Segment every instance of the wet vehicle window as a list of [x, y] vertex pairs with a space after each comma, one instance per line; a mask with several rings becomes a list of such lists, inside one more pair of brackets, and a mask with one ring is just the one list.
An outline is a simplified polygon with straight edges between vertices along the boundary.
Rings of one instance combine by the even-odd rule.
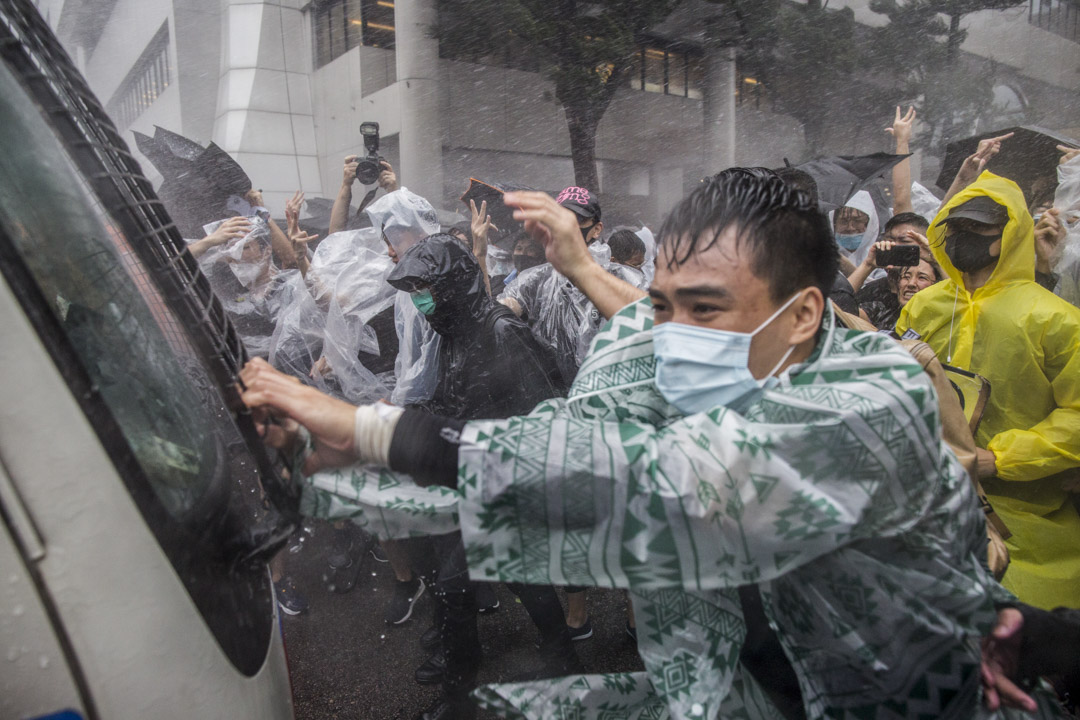
[[0, 72], [5, 100], [2, 141], [5, 159], [1, 170], [5, 191], [0, 194], [0, 225], [4, 276], [12, 283], [118, 469], [148, 524], [228, 656], [242, 672], [252, 673], [260, 666], [269, 642], [271, 609], [265, 567], [231, 557], [222, 529], [239, 488], [258, 488], [256, 463], [186, 327], [134, 249], [130, 240], [87, 180], [6, 66]]

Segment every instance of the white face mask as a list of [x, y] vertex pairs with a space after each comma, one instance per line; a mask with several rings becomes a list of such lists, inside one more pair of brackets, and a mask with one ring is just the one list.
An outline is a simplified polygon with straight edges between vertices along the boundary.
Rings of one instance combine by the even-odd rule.
[[798, 298], [795, 294], [752, 332], [744, 333], [714, 329], [672, 322], [657, 325], [653, 330], [654, 354], [656, 358], [656, 386], [667, 401], [686, 414], [692, 414], [723, 406], [742, 413], [773, 375], [791, 355], [795, 347], [791, 346], [765, 379], [759, 382], [751, 373], [748, 366], [752, 338], [774, 320]]

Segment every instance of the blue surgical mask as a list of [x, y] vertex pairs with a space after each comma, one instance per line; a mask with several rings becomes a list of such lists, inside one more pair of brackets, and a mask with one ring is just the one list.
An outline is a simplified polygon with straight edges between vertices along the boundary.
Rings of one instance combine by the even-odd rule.
[[734, 332], [672, 322], [656, 325], [653, 330], [654, 354], [656, 358], [656, 386], [669, 403], [688, 415], [723, 406], [741, 413], [750, 405], [764, 386], [775, 381], [772, 376], [790, 356], [794, 349], [793, 344], [762, 382], [755, 379], [748, 367], [751, 340], [796, 300], [797, 293], [751, 333]]
[[425, 289], [409, 294], [414, 305], [423, 315], [428, 316], [432, 315], [435, 310], [435, 302], [430, 289]]
[[835, 236], [836, 241], [840, 247], [849, 252], [854, 252], [859, 248], [863, 241], [864, 233], [852, 234], [843, 234], [837, 233]]

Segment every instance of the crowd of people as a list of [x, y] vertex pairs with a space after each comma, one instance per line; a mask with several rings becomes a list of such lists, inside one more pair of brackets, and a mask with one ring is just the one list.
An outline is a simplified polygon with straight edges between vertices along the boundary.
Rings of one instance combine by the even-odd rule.
[[[253, 189], [229, 199], [234, 216], [208, 225], [189, 250], [198, 257], [253, 358], [240, 379], [269, 443], [294, 459], [305, 513], [337, 522], [341, 547], [330, 559], [345, 586], [350, 553], [370, 544], [350, 527], [379, 528], [377, 549], [397, 578], [384, 621], [406, 623], [419, 596], [432, 591], [436, 610], [415, 679], [443, 688], [425, 719], [471, 717], [479, 706], [512, 716], [543, 717], [555, 704], [574, 717], [954, 717], [1065, 716], [1080, 691], [1080, 259], [1080, 150], [1063, 147], [1055, 196], [985, 170], [1011, 136], [982, 140], [942, 199], [912, 181], [908, 159], [892, 169], [891, 208], [862, 188], [825, 213], [814, 176], [798, 169], [732, 168], [706, 179], [673, 209], [657, 232], [610, 222], [594, 189], [571, 186], [558, 193], [506, 192], [490, 199], [513, 210], [497, 228], [487, 201], [462, 203], [465, 222], [443, 223], [432, 203], [399, 185], [392, 165], [383, 162], [378, 199], [352, 210], [357, 158], [348, 156], [325, 239], [301, 230], [302, 192], [287, 203], [282, 230]], [[537, 628], [545, 680], [479, 688], [477, 614], [496, 606], [490, 583], [507, 583]], [[625, 589], [628, 634], [637, 644], [646, 672], [586, 677], [573, 643], [591, 637], [587, 587]], [[900, 155], [907, 153], [917, 114], [898, 110], [890, 131]], [[288, 613], [304, 610], [303, 594], [276, 572], [279, 601]]]

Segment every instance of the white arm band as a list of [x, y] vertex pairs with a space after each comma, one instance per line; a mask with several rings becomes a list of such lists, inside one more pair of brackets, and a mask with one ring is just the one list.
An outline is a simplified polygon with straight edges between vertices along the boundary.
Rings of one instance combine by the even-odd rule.
[[371, 463], [386, 467], [389, 465], [389, 453], [394, 430], [400, 417], [404, 412], [402, 408], [381, 403], [358, 406], [355, 416], [354, 437], [354, 450], [362, 463]]

